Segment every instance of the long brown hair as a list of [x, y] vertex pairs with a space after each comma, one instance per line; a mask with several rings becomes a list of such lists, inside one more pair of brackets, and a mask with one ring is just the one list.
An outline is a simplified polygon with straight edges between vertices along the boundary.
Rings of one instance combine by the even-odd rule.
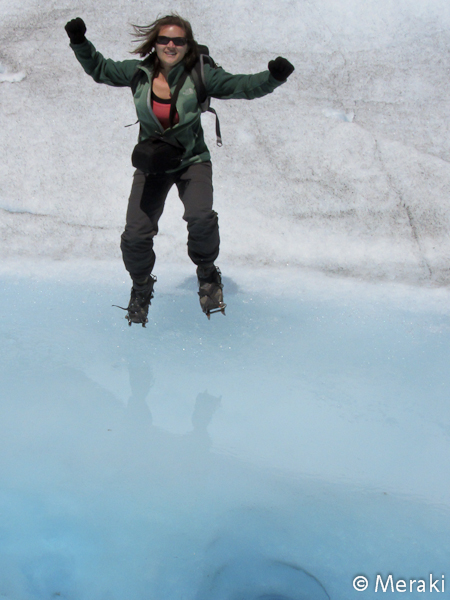
[[180, 27], [184, 30], [188, 46], [188, 50], [184, 58], [185, 66], [187, 70], [191, 70], [199, 56], [198, 47], [193, 35], [192, 28], [189, 22], [177, 14], [173, 13], [155, 20], [152, 24], [146, 26], [132, 25], [135, 39], [133, 41], [141, 44], [131, 52], [134, 54], [138, 54], [142, 57], [148, 57], [143, 60], [145, 64], [153, 67], [155, 73], [159, 72], [160, 64], [155, 49], [156, 40], [162, 27], [169, 25], [175, 25]]

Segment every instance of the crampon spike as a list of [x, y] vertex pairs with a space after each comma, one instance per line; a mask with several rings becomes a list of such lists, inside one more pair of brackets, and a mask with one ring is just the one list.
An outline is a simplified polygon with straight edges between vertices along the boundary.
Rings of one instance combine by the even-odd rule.
[[226, 304], [223, 304], [215, 309], [213, 309], [209, 310], [205, 313], [209, 321], [210, 319], [211, 314], [214, 314], [220, 312], [225, 316], [226, 316], [225, 312]]

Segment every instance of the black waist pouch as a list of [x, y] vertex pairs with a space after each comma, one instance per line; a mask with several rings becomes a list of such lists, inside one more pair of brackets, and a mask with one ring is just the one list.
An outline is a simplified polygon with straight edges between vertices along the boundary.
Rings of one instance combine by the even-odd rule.
[[155, 174], [160, 174], [170, 170], [175, 169], [181, 164], [185, 149], [177, 140], [169, 140], [162, 137], [153, 136], [135, 145], [131, 159], [132, 165], [146, 175]]

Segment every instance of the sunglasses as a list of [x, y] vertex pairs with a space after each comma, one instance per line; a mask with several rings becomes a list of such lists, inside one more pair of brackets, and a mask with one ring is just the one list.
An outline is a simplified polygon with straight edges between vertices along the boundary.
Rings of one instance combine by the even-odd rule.
[[185, 37], [174, 37], [162, 36], [158, 36], [156, 39], [156, 43], [160, 45], [167, 45], [172, 41], [176, 47], [181, 47], [187, 44], [187, 41]]

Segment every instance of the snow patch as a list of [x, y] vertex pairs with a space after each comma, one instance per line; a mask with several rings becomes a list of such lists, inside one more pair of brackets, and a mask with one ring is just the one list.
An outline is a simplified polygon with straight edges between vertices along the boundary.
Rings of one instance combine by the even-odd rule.
[[353, 122], [355, 116], [353, 112], [345, 113], [345, 112], [333, 109], [324, 109], [322, 112], [326, 117], [335, 119], [350, 123]]
[[0, 62], [0, 82], [10, 82], [10, 83], [22, 81], [26, 76], [26, 73], [21, 71], [19, 72], [13, 73], [9, 73], [7, 68], [3, 65]]

